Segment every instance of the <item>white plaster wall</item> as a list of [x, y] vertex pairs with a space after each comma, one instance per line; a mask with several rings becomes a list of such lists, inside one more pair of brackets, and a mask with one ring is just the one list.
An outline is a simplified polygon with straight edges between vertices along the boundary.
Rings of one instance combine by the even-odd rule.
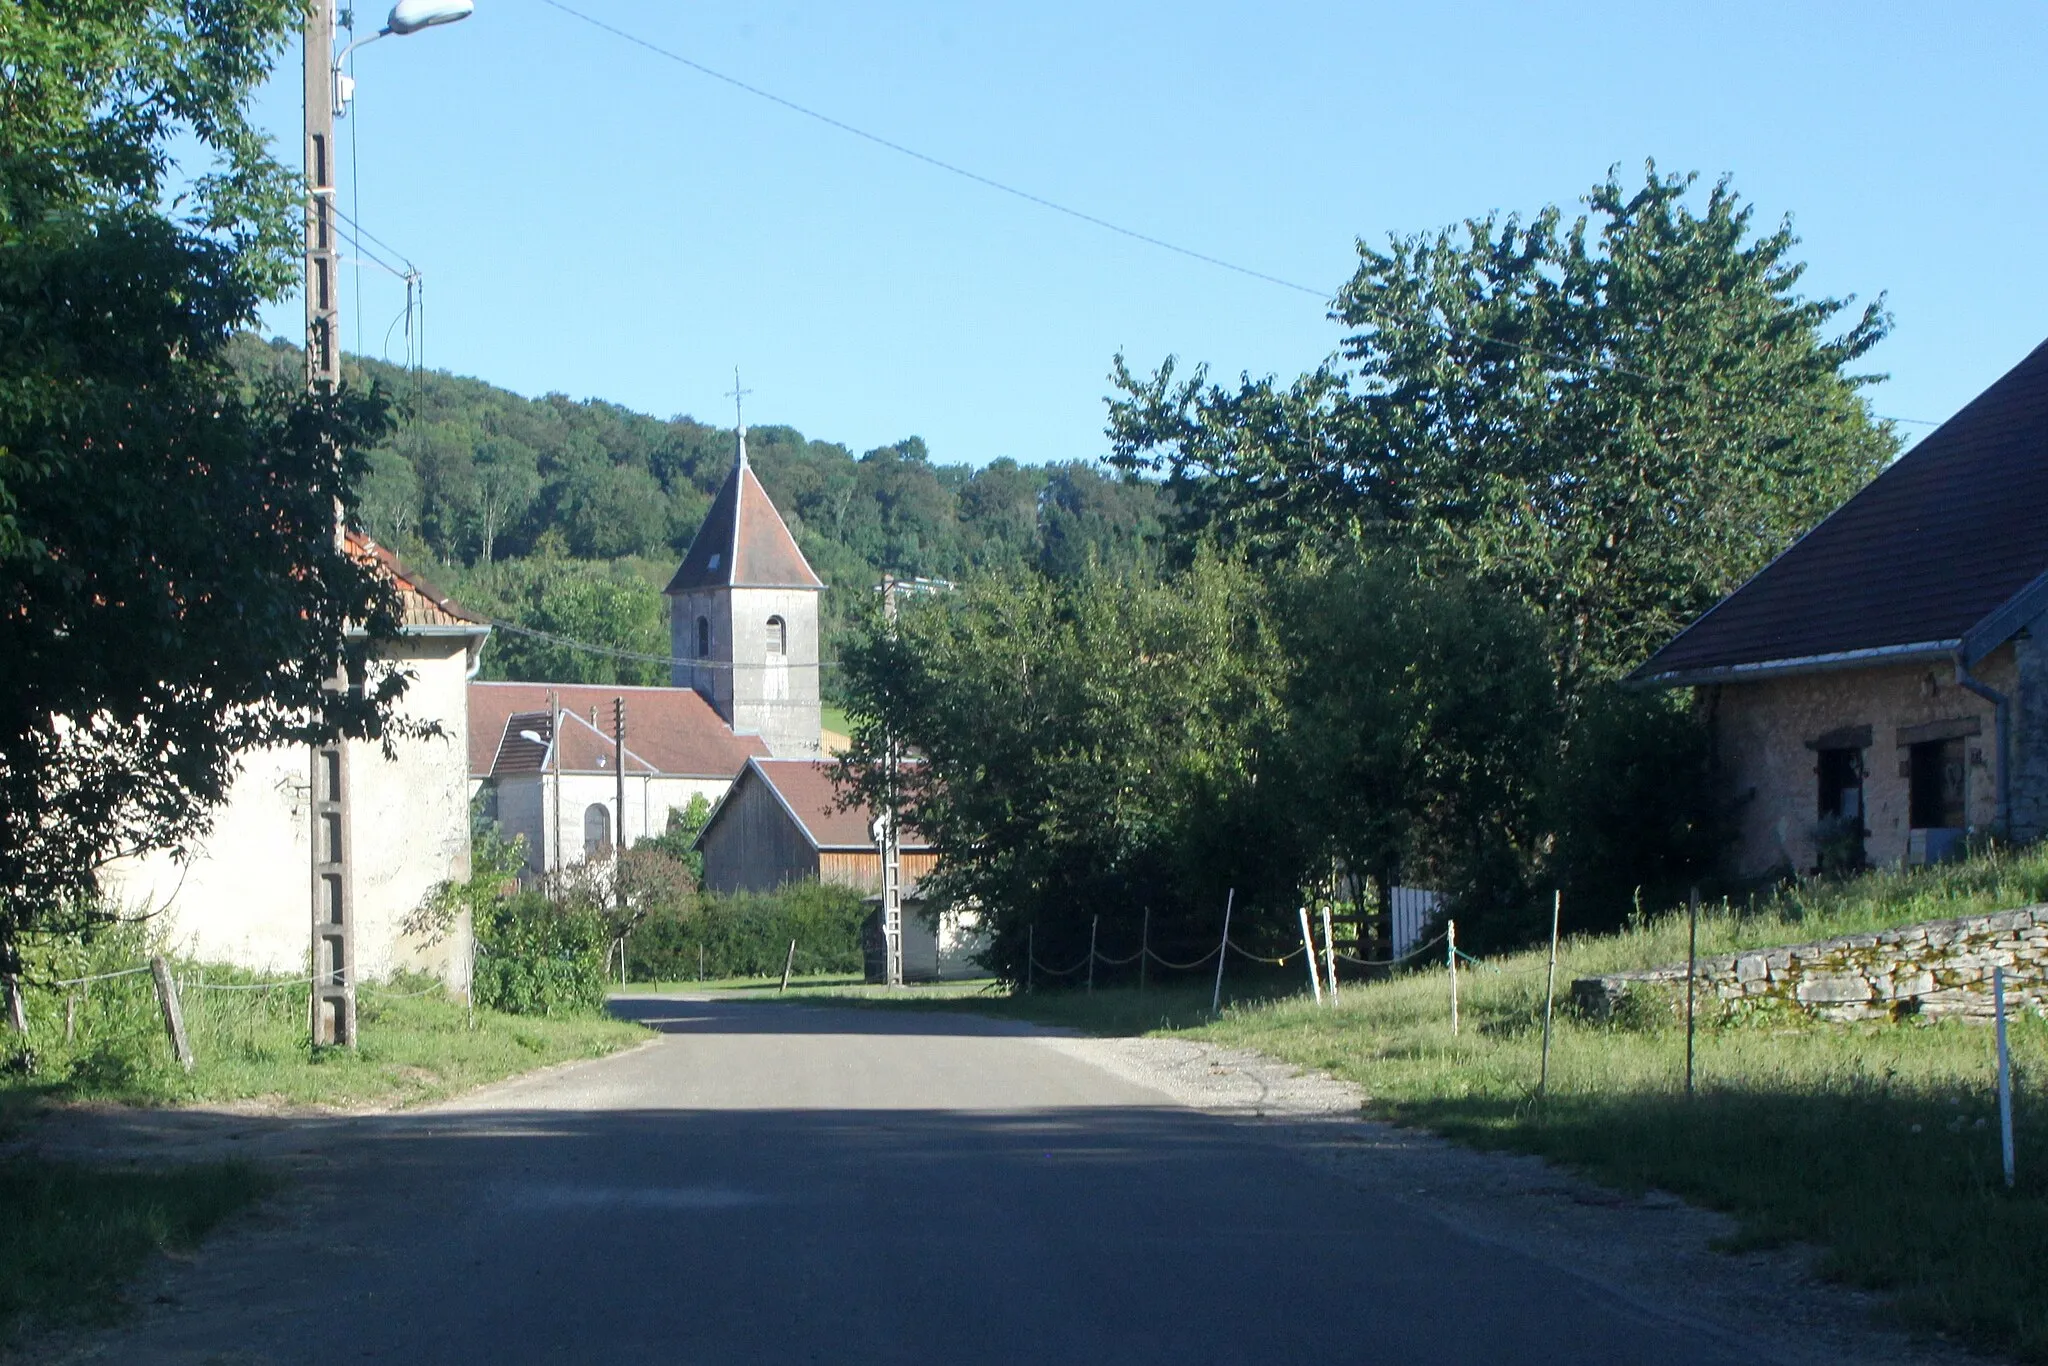
[[[1992, 704], [1954, 683], [1954, 668], [1944, 663], [1833, 671], [1720, 686], [1717, 698], [1702, 690], [1713, 721], [1726, 795], [1737, 804], [1738, 836], [1733, 858], [1740, 875], [1758, 875], [1786, 865], [1805, 873], [1818, 862], [1812, 835], [1818, 820], [1817, 754], [1806, 742], [1839, 728], [1870, 725], [1873, 743], [1864, 753], [1865, 850], [1871, 864], [1898, 865], [1908, 849], [1909, 782], [1901, 769], [1907, 753], [1896, 745], [1898, 728], [1954, 719], [1979, 717], [1980, 733], [1965, 740], [1968, 823], [1975, 829], [1990, 826], [1997, 820], [1995, 719]], [[2007, 644], [1972, 671], [1991, 687], [2010, 694], [2017, 683], [2013, 649]]]
[[[469, 876], [466, 704], [467, 656], [460, 638], [407, 639], [395, 649], [392, 664], [414, 673], [402, 713], [439, 722], [443, 736], [398, 742], [389, 760], [377, 744], [352, 743], [349, 750], [356, 971], [361, 978], [382, 978], [398, 967], [435, 972], [457, 989], [465, 989], [469, 926], [461, 924], [450, 938], [433, 947], [403, 938], [399, 924], [439, 881]], [[203, 958], [288, 977], [306, 972], [311, 923], [310, 750], [295, 747], [247, 754], [211, 829], [183, 863], [162, 852], [114, 864], [103, 875], [103, 886], [118, 904], [155, 910], [174, 944]]]
[[[733, 669], [733, 724], [735, 729], [758, 731], [775, 757], [815, 757], [819, 752], [820, 709], [818, 673], [818, 593], [813, 590], [781, 589], [733, 589], [730, 608]], [[772, 616], [780, 616], [786, 624], [786, 651], [783, 665], [771, 668], [767, 652], [767, 621]]]
[[[616, 804], [616, 778], [610, 773], [567, 772], [560, 775], [520, 775], [499, 781], [498, 825], [507, 836], [522, 835], [527, 839], [528, 873], [535, 874], [584, 859], [584, 814], [593, 803], [611, 810]], [[628, 775], [626, 789], [625, 835], [628, 845], [666, 831], [669, 811], [685, 809], [693, 796], [701, 795], [714, 806], [731, 784], [729, 779]], [[542, 832], [550, 832], [544, 863]]]

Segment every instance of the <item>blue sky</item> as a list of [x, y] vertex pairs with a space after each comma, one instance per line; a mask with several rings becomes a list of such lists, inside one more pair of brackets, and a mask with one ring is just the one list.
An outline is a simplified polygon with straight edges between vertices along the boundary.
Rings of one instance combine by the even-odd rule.
[[[1896, 332], [1872, 357], [1879, 412], [1943, 419], [2048, 335], [2048, 287], [2034, 250], [2048, 206], [2038, 82], [2048, 63], [2048, 10], [2036, 4], [1453, 5], [1130, 3], [763, 5], [566, 0], [621, 29], [889, 139], [1140, 231], [1332, 293], [1352, 270], [1355, 240], [1576, 199], [1614, 163], [1729, 175], [1766, 221], [1793, 214], [1812, 293], [1888, 295]], [[1221, 372], [1294, 375], [1334, 348], [1339, 336], [1319, 300], [1117, 237], [888, 152], [682, 68], [535, 0], [480, 0], [473, 20], [363, 50], [355, 114], [340, 131], [341, 204], [425, 273], [427, 364], [534, 394], [552, 391], [729, 422], [732, 367], [743, 370], [751, 423], [783, 422], [860, 450], [916, 433], [943, 462], [1088, 458], [1101, 454], [1106, 372], [1119, 349], [1143, 370], [1170, 353]], [[299, 115], [295, 44], [258, 110], [295, 164]], [[363, 273], [362, 349], [379, 355], [404, 299], [396, 280]], [[273, 310], [272, 331], [299, 335], [295, 301]]]

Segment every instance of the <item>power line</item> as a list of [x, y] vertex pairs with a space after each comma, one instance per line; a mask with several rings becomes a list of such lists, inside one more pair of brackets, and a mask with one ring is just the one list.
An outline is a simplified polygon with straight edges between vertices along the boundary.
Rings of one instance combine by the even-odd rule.
[[555, 0], [541, 0], [545, 4], [616, 37], [717, 81], [863, 140], [983, 186], [1130, 239], [1242, 275], [1327, 300], [1330, 293], [1217, 257], [1132, 229], [952, 163], [861, 128], [748, 83]]
[[[1274, 285], [1329, 300], [1329, 292], [1260, 271], [1147, 234], [981, 174], [864, 129], [746, 82], [575, 8], [559, 0], [541, 0], [546, 5], [620, 39], [705, 76], [843, 132], [964, 179], [1124, 237]], [[1650, 379], [1614, 366], [1505, 341], [1475, 329], [1465, 334], [1479, 343], [1535, 355], [1572, 368], [1590, 367], [1634, 378]], [[1931, 427], [1942, 425], [1938, 421], [1878, 414], [1879, 420]]]

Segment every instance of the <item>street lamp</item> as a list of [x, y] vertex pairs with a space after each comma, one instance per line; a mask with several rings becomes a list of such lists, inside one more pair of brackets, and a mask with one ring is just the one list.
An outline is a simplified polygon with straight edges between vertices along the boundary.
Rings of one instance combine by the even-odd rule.
[[399, 0], [390, 13], [386, 26], [371, 36], [351, 42], [332, 61], [333, 111], [336, 117], [345, 117], [353, 95], [354, 78], [343, 71], [343, 66], [349, 56], [357, 49], [386, 36], [407, 36], [428, 28], [456, 22], [470, 17], [474, 11], [473, 0]]

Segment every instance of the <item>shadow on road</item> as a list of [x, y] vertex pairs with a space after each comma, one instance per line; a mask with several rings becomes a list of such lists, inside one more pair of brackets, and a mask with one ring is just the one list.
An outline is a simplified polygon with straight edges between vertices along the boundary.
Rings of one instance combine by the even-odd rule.
[[1004, 1037], [1069, 1032], [975, 1013], [967, 1009], [947, 1010], [941, 1001], [919, 1001], [914, 1008], [897, 1008], [887, 1001], [870, 1004], [803, 998], [706, 999], [701, 997], [632, 995], [611, 997], [607, 1007], [613, 1015], [663, 1033]]

